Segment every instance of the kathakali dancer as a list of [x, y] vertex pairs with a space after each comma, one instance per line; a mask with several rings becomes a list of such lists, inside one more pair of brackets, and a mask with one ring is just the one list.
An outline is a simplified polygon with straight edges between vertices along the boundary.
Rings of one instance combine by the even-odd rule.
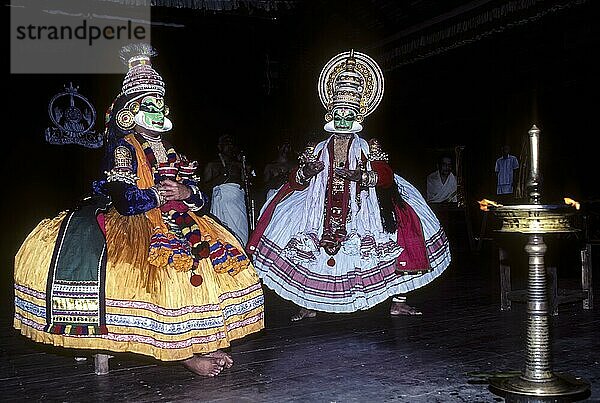
[[259, 275], [266, 286], [302, 308], [291, 320], [316, 316], [316, 311], [337, 312], [350, 312], [367, 309], [393, 296], [390, 313], [394, 315], [419, 313], [407, 304], [404, 294], [423, 286], [435, 279], [448, 267], [451, 260], [449, 244], [437, 218], [416, 188], [392, 171], [378, 141], [367, 142], [357, 134], [362, 130], [363, 118], [372, 113], [382, 99], [384, 87], [383, 74], [373, 59], [360, 52], [349, 51], [339, 54], [330, 60], [320, 74], [318, 89], [321, 100], [326, 109], [324, 130], [332, 134], [327, 139], [307, 149], [301, 157], [299, 166], [291, 172], [289, 179], [263, 206], [256, 228], [247, 247]]
[[77, 208], [63, 212], [55, 218], [43, 220], [24, 241], [15, 258], [15, 308], [14, 327], [35, 341], [70, 348], [139, 353], [164, 361], [179, 361], [192, 372], [212, 377], [233, 364], [231, 356], [223, 350], [233, 341], [264, 328], [264, 303], [260, 280], [242, 246], [230, 232], [202, 212], [207, 199], [199, 189], [194, 174], [197, 164], [176, 151], [161, 136], [173, 127], [164, 101], [165, 87], [162, 78], [150, 64], [155, 52], [149, 44], [132, 44], [121, 49], [121, 58], [129, 65], [121, 91], [107, 113], [106, 177], [94, 183], [94, 195], [84, 200]]

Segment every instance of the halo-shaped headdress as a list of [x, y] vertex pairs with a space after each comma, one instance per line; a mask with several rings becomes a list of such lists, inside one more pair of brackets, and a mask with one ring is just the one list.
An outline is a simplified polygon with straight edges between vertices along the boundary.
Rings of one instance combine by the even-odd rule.
[[333, 119], [332, 111], [337, 106], [347, 107], [355, 110], [357, 114], [357, 121], [360, 122], [377, 108], [383, 96], [384, 88], [383, 74], [377, 63], [370, 57], [363, 53], [352, 50], [337, 54], [325, 65], [321, 72], [318, 83], [318, 90], [320, 99], [327, 112], [324, 119], [328, 122]]

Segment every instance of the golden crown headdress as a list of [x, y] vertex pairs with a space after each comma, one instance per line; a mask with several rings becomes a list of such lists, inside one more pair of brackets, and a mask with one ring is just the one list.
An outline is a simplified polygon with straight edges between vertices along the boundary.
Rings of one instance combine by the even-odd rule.
[[357, 114], [357, 121], [360, 122], [377, 108], [383, 96], [384, 88], [383, 74], [377, 63], [370, 57], [363, 53], [352, 50], [335, 55], [324, 67], [321, 72], [318, 83], [318, 90], [320, 99], [327, 112], [325, 116], [326, 121], [331, 121], [333, 117], [332, 112], [335, 107], [345, 107], [355, 110]]

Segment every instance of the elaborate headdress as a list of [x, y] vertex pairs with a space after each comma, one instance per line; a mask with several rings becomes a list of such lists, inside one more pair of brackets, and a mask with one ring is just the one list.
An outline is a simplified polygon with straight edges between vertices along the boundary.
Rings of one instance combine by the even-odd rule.
[[[140, 109], [140, 101], [147, 95], [157, 95], [156, 103], [159, 108], [164, 108], [164, 115], [168, 115], [168, 107], [164, 105], [165, 85], [163, 79], [151, 65], [151, 58], [158, 54], [150, 44], [142, 43], [125, 45], [120, 52], [120, 58], [128, 67], [128, 71], [122, 83], [122, 90], [109, 111], [109, 115], [116, 111], [115, 123], [119, 129], [126, 132], [132, 129], [136, 124], [144, 126], [143, 115]], [[152, 130], [166, 132], [172, 128], [172, 123], [168, 118], [164, 117], [163, 127], [159, 129], [153, 126]]]
[[165, 93], [165, 86], [162, 77], [155, 71], [151, 65], [151, 58], [157, 56], [157, 52], [148, 43], [140, 43], [138, 44], [130, 44], [123, 47], [120, 51], [120, 57], [124, 64], [128, 66], [128, 71], [123, 81], [122, 89], [122, 93], [126, 95], [130, 95], [142, 93], [157, 93], [164, 97]]
[[377, 108], [383, 96], [384, 84], [383, 74], [380, 68], [374, 60], [365, 54], [352, 50], [335, 55], [324, 67], [321, 72], [318, 83], [318, 90], [321, 101], [326, 110], [325, 120], [330, 123], [333, 118], [333, 109], [341, 107], [353, 109], [357, 114], [356, 122], [360, 122]]

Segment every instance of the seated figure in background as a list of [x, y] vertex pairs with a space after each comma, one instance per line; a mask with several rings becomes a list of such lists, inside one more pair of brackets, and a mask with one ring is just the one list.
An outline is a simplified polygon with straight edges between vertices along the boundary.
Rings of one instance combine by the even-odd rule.
[[441, 156], [438, 162], [438, 169], [427, 176], [427, 202], [432, 203], [448, 203], [457, 202], [457, 181], [455, 176], [452, 172], [452, 159], [448, 156]]

